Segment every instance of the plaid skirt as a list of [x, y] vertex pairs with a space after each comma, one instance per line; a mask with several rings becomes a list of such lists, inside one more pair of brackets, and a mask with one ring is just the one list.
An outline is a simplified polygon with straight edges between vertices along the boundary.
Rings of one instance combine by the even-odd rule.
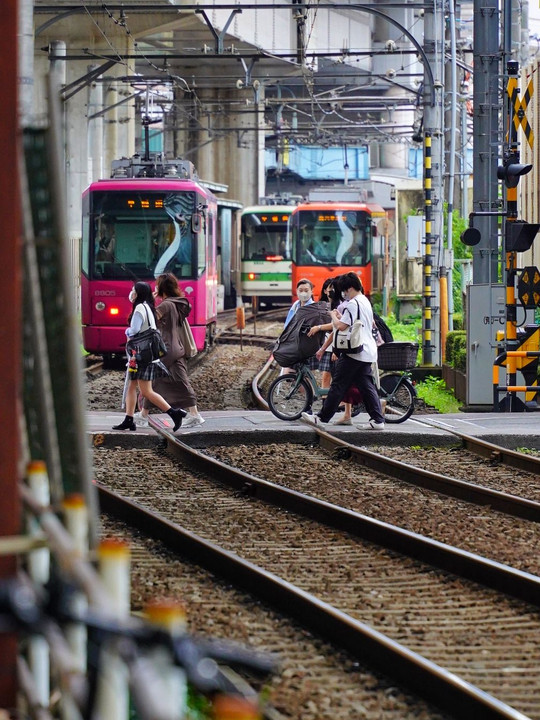
[[309, 357], [307, 361], [308, 367], [312, 370], [316, 370], [320, 369], [319, 361], [317, 359], [315, 355]]
[[130, 372], [129, 367], [129, 360], [125, 376], [122, 400], [122, 408], [126, 408], [126, 398], [129, 385], [132, 381], [143, 380], [153, 380], [159, 377], [168, 376], [169, 372], [163, 363], [159, 361], [145, 365], [139, 365], [136, 372]]
[[332, 355], [332, 351], [327, 352], [325, 351], [322, 356], [320, 360], [318, 369], [321, 371], [332, 372], [336, 363], [331, 360]]
[[135, 372], [130, 372], [128, 368], [127, 374], [130, 380], [138, 380], [151, 381], [164, 376], [168, 376], [169, 372], [163, 363], [159, 360], [145, 365], [140, 364]]

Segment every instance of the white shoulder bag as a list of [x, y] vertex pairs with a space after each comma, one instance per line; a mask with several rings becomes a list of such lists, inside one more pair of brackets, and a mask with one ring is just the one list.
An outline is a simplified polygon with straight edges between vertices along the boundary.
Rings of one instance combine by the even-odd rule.
[[358, 312], [358, 319], [354, 320], [350, 326], [344, 330], [336, 330], [334, 338], [334, 351], [337, 355], [342, 354], [354, 354], [362, 352], [364, 343], [365, 326], [359, 318], [360, 313], [360, 309], [358, 301], [356, 301]]

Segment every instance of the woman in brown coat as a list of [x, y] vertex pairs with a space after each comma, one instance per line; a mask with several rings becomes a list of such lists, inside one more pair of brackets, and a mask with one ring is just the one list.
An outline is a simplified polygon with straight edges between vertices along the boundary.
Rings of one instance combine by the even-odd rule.
[[[178, 330], [191, 311], [191, 305], [179, 285], [176, 277], [171, 272], [159, 276], [156, 282], [155, 295], [163, 300], [156, 308], [157, 316], [157, 326], [168, 349], [167, 353], [162, 361], [169, 372], [168, 376], [157, 378], [153, 384], [154, 390], [160, 394], [173, 406], [187, 409], [189, 414], [185, 418], [183, 422], [183, 428], [191, 427], [202, 424], [204, 420], [198, 411], [196, 403], [196, 395], [188, 378], [185, 351], [180, 339]], [[145, 399], [140, 413], [135, 414], [135, 422], [139, 425], [148, 426], [148, 412], [152, 405]]]

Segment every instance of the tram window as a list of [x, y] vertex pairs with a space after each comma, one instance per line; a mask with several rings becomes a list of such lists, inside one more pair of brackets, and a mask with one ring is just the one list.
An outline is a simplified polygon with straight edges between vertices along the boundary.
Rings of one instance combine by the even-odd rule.
[[274, 222], [264, 221], [263, 216], [255, 213], [248, 213], [242, 217], [242, 260], [246, 261], [253, 260], [264, 260], [270, 256], [275, 257], [280, 256], [284, 259], [290, 259], [290, 253], [287, 242], [287, 227], [286, 222]]
[[371, 241], [367, 214], [363, 212], [350, 210], [333, 212], [303, 211], [298, 219], [298, 229], [293, 228], [293, 240], [301, 262], [310, 265], [328, 265], [353, 266], [364, 265], [369, 261]]
[[89, 252], [90, 235], [89, 230], [89, 219], [88, 215], [83, 216], [82, 227], [81, 254], [81, 269], [84, 274], [87, 275], [89, 274], [90, 261]]
[[118, 192], [96, 192], [92, 197], [92, 208], [93, 220], [89, 228], [92, 234], [88, 242], [94, 257], [89, 264], [96, 278], [121, 279], [128, 277], [147, 280], [165, 272], [171, 272], [180, 277], [193, 277], [193, 262], [191, 221], [194, 204], [194, 193], [147, 193], [143, 196], [136, 193]]
[[206, 234], [206, 220], [200, 223], [198, 234], [196, 234], [197, 254], [197, 276], [200, 277], [203, 273], [206, 267], [207, 259]]

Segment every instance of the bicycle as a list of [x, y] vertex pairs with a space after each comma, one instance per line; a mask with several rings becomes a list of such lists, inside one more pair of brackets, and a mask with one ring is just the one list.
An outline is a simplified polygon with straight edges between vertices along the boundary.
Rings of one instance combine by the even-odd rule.
[[[414, 411], [417, 394], [411, 379], [411, 375], [407, 368], [415, 367], [418, 345], [414, 343], [390, 342], [379, 347], [378, 361], [381, 372], [379, 376], [380, 386], [378, 391], [383, 407], [385, 422], [392, 423], [401, 423], [408, 419]], [[267, 399], [271, 412], [280, 419], [291, 421], [299, 419], [303, 413], [311, 410], [315, 401], [322, 400], [328, 393], [328, 389], [320, 387], [315, 376], [305, 362], [294, 365], [295, 372], [282, 375], [275, 379], [269, 386]], [[357, 415], [360, 410], [357, 406], [352, 414]]]

